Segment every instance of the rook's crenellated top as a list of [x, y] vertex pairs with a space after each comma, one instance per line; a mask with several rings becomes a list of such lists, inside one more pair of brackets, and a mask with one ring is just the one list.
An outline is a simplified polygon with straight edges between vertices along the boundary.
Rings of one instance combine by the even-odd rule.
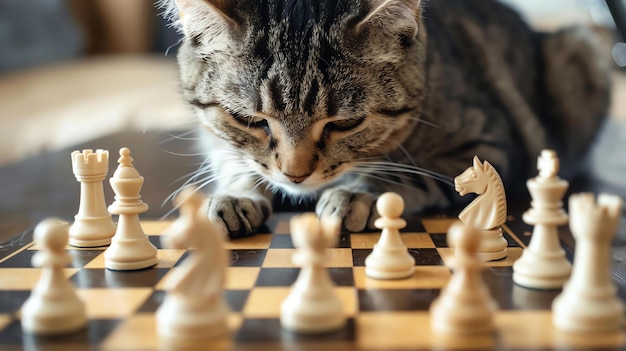
[[71, 154], [73, 173], [77, 175], [95, 175], [104, 173], [104, 174], [108, 173], [109, 165], [109, 154], [108, 150], [98, 149], [95, 152], [89, 148], [82, 151], [73, 151]]

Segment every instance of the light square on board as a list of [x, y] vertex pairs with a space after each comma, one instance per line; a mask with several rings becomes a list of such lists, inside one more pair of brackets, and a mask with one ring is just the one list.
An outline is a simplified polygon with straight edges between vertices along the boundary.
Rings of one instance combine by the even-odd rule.
[[366, 266], [353, 267], [354, 280], [356, 288], [361, 289], [439, 289], [444, 287], [450, 279], [451, 275], [450, 270], [444, 266], [415, 266], [415, 273], [411, 277], [403, 279], [385, 280], [367, 277], [365, 272]]
[[[227, 267], [225, 286], [225, 289], [232, 290], [242, 290], [254, 288], [260, 269], [259, 267]], [[180, 268], [177, 267], [170, 269], [154, 288], [158, 290], [165, 290], [165, 285], [170, 276], [175, 274]]]
[[89, 319], [96, 319], [100, 318], [104, 319], [125, 318], [135, 313], [144, 302], [152, 293], [152, 288], [98, 288], [94, 289], [78, 289], [77, 291], [82, 300], [84, 301], [87, 309], [87, 315]]
[[422, 219], [422, 223], [424, 227], [428, 233], [446, 233], [451, 225], [459, 219], [455, 218], [430, 218], [428, 219]]
[[356, 326], [357, 344], [358, 348], [375, 350], [380, 349], [408, 350], [409, 349], [429, 349], [431, 336], [429, 316], [428, 312], [361, 312], [356, 318]]
[[428, 349], [461, 349], [486, 350], [495, 348], [496, 338], [488, 334], [470, 336], [438, 337], [431, 329], [429, 312], [406, 313], [402, 312], [385, 312], [383, 313], [364, 313], [358, 316], [356, 323], [357, 325], [358, 345], [366, 349], [395, 349], [399, 350]]
[[227, 267], [226, 281], [225, 288], [230, 290], [243, 289], [249, 289], [253, 288], [257, 280], [261, 267]]
[[274, 318], [280, 316], [280, 306], [289, 293], [290, 291], [290, 287], [257, 287], [250, 291], [249, 295], [242, 312], [245, 317], [256, 318]]
[[[32, 290], [40, 279], [42, 268], [4, 268], [0, 270], [0, 290]], [[67, 278], [71, 277], [79, 271], [79, 269], [71, 268], [64, 268], [63, 271]]]
[[[263, 262], [263, 267], [297, 267], [292, 261], [292, 256], [298, 249], [269, 249]], [[335, 248], [331, 248], [326, 250], [327, 257], [325, 267], [352, 267], [352, 249]]]
[[141, 219], [141, 226], [143, 230], [146, 235], [153, 235], [158, 236], [163, 235], [166, 230], [173, 222], [172, 220], [161, 220]]
[[[434, 248], [435, 244], [427, 233], [415, 233], [411, 232], [409, 233], [401, 233], [401, 237], [404, 243], [407, 248]], [[352, 248], [358, 249], [362, 248], [367, 249], [372, 249], [377, 242], [379, 241], [381, 234], [377, 233], [372, 233], [370, 234], [351, 234], [350, 239], [352, 244]]]
[[[524, 249], [517, 247], [507, 247], [507, 257], [503, 259], [495, 261], [491, 261], [485, 262], [485, 267], [503, 267], [512, 266], [517, 259], [522, 255]], [[453, 248], [436, 248], [443, 261], [446, 266], [451, 265], [451, 258], [453, 258], [455, 249]]]
[[[157, 323], [155, 314], [151, 313], [140, 313], [127, 319], [104, 340], [102, 347], [105, 350], [156, 350], [164, 348], [166, 345], [168, 349], [214, 350], [228, 350], [232, 349], [232, 338], [229, 333], [213, 339], [195, 342], [191, 341], [167, 341], [159, 337], [157, 330]], [[241, 318], [235, 314], [231, 314], [228, 318], [229, 328], [234, 331], [238, 329], [241, 323]]]
[[270, 245], [272, 238], [272, 234], [258, 234], [252, 236], [239, 239], [227, 240], [224, 244], [225, 249], [233, 250], [254, 249], [267, 249]]
[[8, 314], [0, 314], [0, 330], [4, 329], [12, 320], [12, 315]]

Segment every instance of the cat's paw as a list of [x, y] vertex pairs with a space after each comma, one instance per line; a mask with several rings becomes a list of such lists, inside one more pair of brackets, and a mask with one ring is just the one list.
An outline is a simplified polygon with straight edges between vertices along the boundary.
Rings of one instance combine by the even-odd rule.
[[224, 227], [230, 239], [249, 236], [255, 233], [257, 228], [267, 220], [271, 216], [272, 212], [271, 204], [266, 198], [260, 197], [250, 198], [252, 197], [238, 197], [226, 195], [217, 195], [210, 198], [208, 202], [208, 216], [211, 221]]
[[316, 212], [319, 217], [332, 216], [341, 219], [343, 227], [349, 231], [354, 232], [358, 232], [363, 231], [366, 227], [373, 228], [373, 220], [378, 217], [375, 207], [375, 197], [371, 194], [334, 188], [325, 190], [319, 200], [316, 207]]

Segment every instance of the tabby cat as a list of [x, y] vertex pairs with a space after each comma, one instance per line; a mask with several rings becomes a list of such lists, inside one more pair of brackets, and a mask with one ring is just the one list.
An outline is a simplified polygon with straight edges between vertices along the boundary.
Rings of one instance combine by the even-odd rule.
[[570, 173], [591, 142], [607, 110], [609, 95], [608, 64], [602, 63], [589, 29], [571, 28], [548, 34], [533, 32], [515, 11], [494, 0], [223, 0], [161, 0], [166, 12], [185, 36], [178, 55], [184, 98], [192, 105], [206, 133], [201, 140], [208, 159], [188, 184], [214, 187], [208, 208], [210, 218], [223, 224], [231, 237], [251, 235], [272, 213], [272, 195], [316, 202], [317, 214], [339, 216], [348, 231], [361, 231], [376, 219], [375, 198], [385, 191], [395, 191], [404, 196], [407, 212], [452, 206], [463, 200], [454, 190], [451, 179], [470, 166], [474, 155], [495, 165], [511, 195], [524, 186], [526, 179], [536, 174], [536, 159], [542, 148], [554, 148], [561, 158], [562, 174]]

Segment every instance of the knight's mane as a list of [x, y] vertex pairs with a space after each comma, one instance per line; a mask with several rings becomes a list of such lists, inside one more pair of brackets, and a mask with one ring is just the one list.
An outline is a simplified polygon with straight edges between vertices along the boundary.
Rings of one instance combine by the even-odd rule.
[[499, 217], [497, 222], [502, 223], [506, 222], [507, 212], [507, 205], [506, 201], [505, 190], [501, 178], [493, 166], [488, 162], [484, 161], [483, 167], [485, 172], [489, 178], [491, 186], [495, 186], [493, 190], [496, 194], [496, 199], [495, 204], [496, 208], [500, 208], [505, 209], [501, 213]]

